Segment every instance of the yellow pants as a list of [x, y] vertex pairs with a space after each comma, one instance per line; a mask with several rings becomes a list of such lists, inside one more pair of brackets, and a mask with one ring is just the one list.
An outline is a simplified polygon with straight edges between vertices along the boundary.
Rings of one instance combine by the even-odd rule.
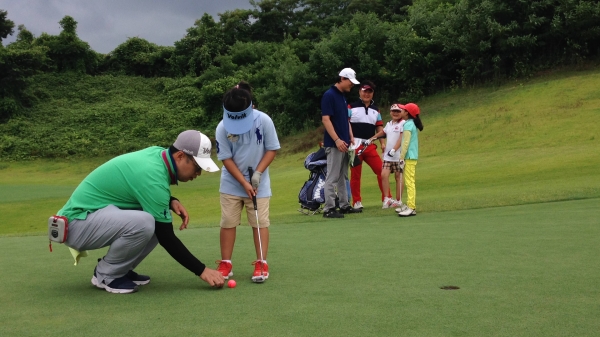
[[412, 160], [408, 159], [410, 160], [405, 160], [405, 165], [403, 174], [404, 182], [406, 187], [407, 195], [407, 206], [416, 211], [416, 187], [415, 183], [416, 171], [417, 160]]

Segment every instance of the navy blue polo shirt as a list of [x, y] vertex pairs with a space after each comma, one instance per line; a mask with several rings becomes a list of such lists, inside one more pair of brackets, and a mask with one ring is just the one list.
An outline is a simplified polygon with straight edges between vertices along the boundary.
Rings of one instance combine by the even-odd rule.
[[[348, 104], [345, 97], [341, 91], [334, 85], [323, 94], [321, 105], [322, 116], [329, 116], [335, 131], [340, 139], [350, 145], [349, 116]], [[326, 130], [324, 133], [324, 147], [336, 147], [335, 142]]]

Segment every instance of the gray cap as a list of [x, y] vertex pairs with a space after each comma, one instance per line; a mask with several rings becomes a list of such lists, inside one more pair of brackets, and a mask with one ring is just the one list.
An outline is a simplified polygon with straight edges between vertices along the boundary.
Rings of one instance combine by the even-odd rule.
[[214, 162], [211, 158], [211, 147], [212, 145], [208, 137], [200, 132], [195, 130], [188, 130], [179, 134], [173, 146], [187, 154], [193, 156], [200, 167], [207, 172], [214, 172], [219, 170], [218, 166]]

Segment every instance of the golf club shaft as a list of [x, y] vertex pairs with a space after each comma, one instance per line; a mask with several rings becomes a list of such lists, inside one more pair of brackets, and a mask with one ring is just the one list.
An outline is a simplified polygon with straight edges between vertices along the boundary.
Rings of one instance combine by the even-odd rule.
[[[257, 195], [253, 194], [252, 198], [254, 209], [255, 207], [255, 214], [257, 225], [257, 229], [259, 245], [260, 254], [261, 262], [261, 267], [262, 265], [262, 261], [264, 261], [262, 248], [262, 244], [260, 230], [259, 220], [258, 216], [257, 201], [256, 196]], [[253, 171], [252, 167], [248, 167], [249, 177], [251, 182], [254, 171]]]
[[399, 201], [402, 201], [403, 182], [403, 172], [401, 172], [400, 175], [399, 183], [400, 187], [400, 191], [399, 196], [400, 197]]
[[[358, 151], [357, 155], [361, 155], [366, 149], [368, 147], [364, 144], [364, 140], [361, 145], [364, 147], [360, 148], [362, 149]], [[375, 140], [381, 139], [382, 138], [386, 138], [386, 135], [382, 135], [384, 136], [377, 137]]]

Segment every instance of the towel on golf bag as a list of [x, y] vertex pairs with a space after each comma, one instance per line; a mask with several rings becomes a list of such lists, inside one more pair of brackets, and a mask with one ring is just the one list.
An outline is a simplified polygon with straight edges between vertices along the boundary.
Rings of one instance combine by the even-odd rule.
[[311, 210], [315, 210], [320, 208], [321, 204], [325, 202], [324, 189], [326, 175], [323, 169], [316, 169], [310, 172], [309, 179], [305, 182], [300, 191], [298, 196], [299, 202], [303, 208]]
[[325, 180], [327, 171], [327, 157], [325, 152], [325, 148], [321, 147], [315, 152], [310, 153], [306, 158], [304, 162], [304, 167], [310, 171], [309, 177], [302, 187], [299, 193], [299, 202], [303, 208], [311, 210], [319, 209], [321, 205], [325, 202], [324, 191]]
[[327, 161], [327, 157], [324, 146], [315, 152], [310, 153], [306, 158], [304, 162], [304, 167], [310, 171], [314, 171], [317, 169], [324, 169], [326, 173]]

